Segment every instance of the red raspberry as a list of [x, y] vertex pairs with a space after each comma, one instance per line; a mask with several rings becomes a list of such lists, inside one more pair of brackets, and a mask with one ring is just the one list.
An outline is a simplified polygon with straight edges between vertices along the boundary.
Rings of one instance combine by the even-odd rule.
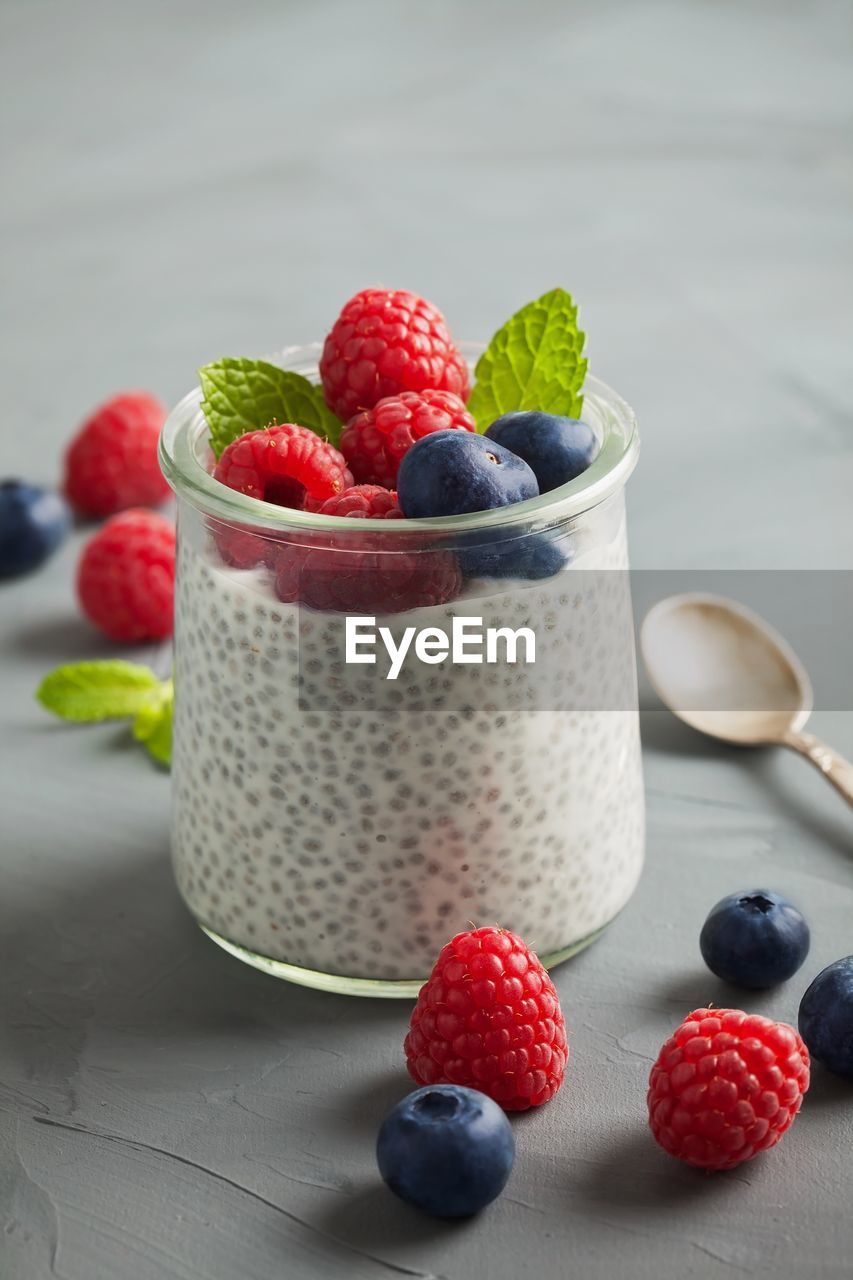
[[[292, 423], [247, 433], [226, 447], [214, 471], [214, 477], [234, 489], [279, 505], [317, 511], [329, 497], [337, 496], [353, 482], [341, 453], [311, 430]], [[230, 568], [249, 569], [262, 563], [275, 567], [280, 543], [244, 526], [212, 521], [210, 526], [221, 558]]]
[[360, 410], [372, 408], [379, 400], [406, 391], [447, 390], [468, 400], [469, 374], [466, 362], [453, 343], [443, 316], [432, 304], [410, 292], [371, 288], [359, 292], [346, 303], [325, 342], [319, 367], [326, 400], [331, 409], [344, 421]]
[[275, 567], [282, 541], [259, 529], [254, 529], [247, 526], [227, 524], [217, 520], [209, 520], [209, 526], [220, 556], [224, 563], [230, 567], [240, 569], [250, 569], [262, 564]]
[[458, 934], [442, 949], [428, 981], [421, 989], [404, 1046], [409, 1073], [419, 1085], [449, 1083], [472, 1087], [489, 1095], [507, 1111], [522, 1110], [547, 1102], [561, 1086], [569, 1053], [564, 1020], [553, 983], [541, 963], [520, 938], [501, 928], [486, 927]]
[[670, 1154], [700, 1168], [712, 1170], [730, 1169], [775, 1145], [791, 1125], [809, 1085], [809, 1054], [799, 1034], [789, 1025], [734, 1009], [699, 1009], [692, 1012], [665, 1043], [651, 1072], [647, 1097], [651, 1130], [658, 1143]]
[[132, 509], [110, 518], [85, 545], [77, 570], [77, 592], [82, 609], [89, 619], [111, 639], [124, 642], [138, 642], [165, 638], [171, 635], [173, 624], [173, 598], [175, 563], [175, 533], [173, 525], [161, 515], [142, 509]]
[[353, 487], [341, 494], [328, 499], [320, 506], [318, 513], [331, 516], [376, 519], [402, 519], [403, 514], [398, 504], [396, 491], [373, 484], [361, 484]]
[[442, 430], [457, 429], [476, 432], [476, 424], [459, 397], [450, 392], [427, 390], [422, 392], [406, 392], [380, 400], [372, 409], [359, 413], [349, 421], [341, 437], [340, 447], [357, 481], [373, 482], [390, 486], [395, 483], [400, 462], [413, 444], [426, 435]]
[[307, 428], [292, 424], [282, 424], [246, 433], [225, 448], [214, 470], [214, 478], [236, 491], [284, 507], [315, 510], [328, 498], [350, 487], [354, 482], [342, 455], [329, 443]]
[[[463, 580], [455, 556], [445, 551], [409, 551], [402, 548], [386, 536], [377, 537], [367, 534], [356, 538], [327, 537], [323, 547], [289, 546], [279, 554], [276, 590], [279, 599], [287, 603], [299, 601], [309, 608], [330, 612], [365, 614], [399, 613], [418, 607], [445, 603], [458, 595]], [[394, 519], [393, 513], [366, 517], [370, 519]]]
[[[343, 613], [400, 612], [423, 605], [444, 603], [458, 593], [462, 579], [455, 557], [446, 552], [412, 552], [401, 547], [398, 540], [367, 535], [362, 538], [326, 536], [323, 547], [290, 546], [279, 554], [276, 594], [285, 602], [299, 601], [311, 608]], [[328, 500], [320, 507], [320, 514], [367, 520], [403, 519], [395, 492], [375, 485], [360, 485]]]
[[134, 506], [157, 505], [166, 498], [170, 490], [160, 470], [157, 454], [159, 434], [167, 412], [158, 400], [144, 392], [127, 392], [114, 397], [99, 407], [82, 425], [66, 451], [64, 489], [71, 504], [84, 515], [100, 517]]

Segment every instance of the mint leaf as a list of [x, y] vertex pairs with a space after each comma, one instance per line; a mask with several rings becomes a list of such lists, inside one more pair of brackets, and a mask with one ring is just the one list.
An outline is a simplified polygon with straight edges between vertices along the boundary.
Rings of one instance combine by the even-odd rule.
[[133, 725], [133, 734], [136, 740], [142, 743], [154, 759], [160, 763], [168, 766], [171, 762], [173, 706], [173, 685], [171, 680], [162, 683], [136, 715]]
[[62, 666], [49, 674], [38, 687], [36, 697], [46, 709], [66, 720], [95, 722], [111, 719], [133, 718], [133, 736], [144, 745], [154, 759], [167, 765], [171, 762], [173, 680], [160, 681], [149, 668], [119, 660], [85, 662]]
[[218, 458], [227, 445], [247, 432], [265, 428], [272, 424], [289, 422], [309, 428], [337, 445], [343, 425], [325, 404], [321, 388], [296, 372], [282, 369], [268, 362], [246, 358], [228, 357], [202, 367], [199, 372], [203, 396], [202, 407], [210, 429], [211, 446]]
[[565, 416], [579, 417], [583, 402], [581, 391], [588, 366], [583, 354], [585, 335], [577, 326], [577, 308], [568, 292], [558, 287], [522, 308], [496, 333], [475, 367], [475, 383], [467, 406], [477, 422], [478, 431], [483, 432], [498, 417], [510, 411], [536, 409]]
[[133, 716], [142, 708], [160, 683], [153, 671], [146, 667], [119, 660], [106, 660], [63, 665], [52, 672], [40, 683], [35, 696], [47, 710], [64, 719], [91, 722]]

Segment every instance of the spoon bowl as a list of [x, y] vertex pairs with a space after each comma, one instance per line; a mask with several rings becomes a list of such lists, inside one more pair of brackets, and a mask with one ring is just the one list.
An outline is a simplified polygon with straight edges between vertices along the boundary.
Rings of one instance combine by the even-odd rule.
[[789, 644], [763, 619], [739, 603], [712, 594], [690, 593], [662, 599], [649, 611], [641, 627], [640, 645], [650, 682], [665, 705], [691, 727], [711, 737], [741, 746], [784, 745], [801, 753], [820, 769], [847, 800], [853, 804], [853, 767], [830, 748], [803, 730], [813, 707], [813, 691], [808, 674]]

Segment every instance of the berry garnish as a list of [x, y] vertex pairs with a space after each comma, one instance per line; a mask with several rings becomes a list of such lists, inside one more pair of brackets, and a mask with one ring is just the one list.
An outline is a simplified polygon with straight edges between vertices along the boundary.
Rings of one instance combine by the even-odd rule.
[[525, 462], [501, 446], [477, 434], [457, 431], [444, 431], [424, 437], [413, 445], [403, 458], [398, 473], [397, 485], [400, 505], [407, 518], [455, 515], [501, 507], [523, 501], [539, 494], [534, 474]]
[[540, 493], [546, 493], [573, 480], [589, 467], [597, 452], [598, 444], [594, 431], [585, 422], [538, 411], [515, 411], [502, 416], [490, 425], [485, 433], [488, 438], [500, 444], [526, 461], [536, 476]]
[[452, 1085], [436, 1085], [416, 1090], [396, 1105], [383, 1121], [377, 1138], [377, 1158], [380, 1174], [391, 1190], [403, 1200], [434, 1216], [444, 1218], [465, 1218], [478, 1212], [498, 1196], [506, 1184], [513, 1165], [515, 1149], [512, 1131], [503, 1111], [481, 1091]]
[[430, 303], [407, 291], [367, 288], [348, 300], [326, 339], [319, 367], [327, 405], [344, 421], [386, 397], [407, 391], [444, 390], [467, 399], [469, 384], [468, 366], [452, 341], [443, 315]]
[[465, 578], [483, 578], [540, 580], [553, 577], [568, 563], [570, 557], [565, 538], [557, 540], [538, 534], [519, 534], [511, 530], [503, 531], [488, 530], [464, 536], [456, 552]]
[[801, 967], [809, 951], [810, 935], [808, 924], [798, 909], [781, 895], [764, 889], [736, 893], [725, 897], [713, 907], [700, 933], [700, 949], [705, 962], [714, 974], [729, 983], [748, 988], [768, 988], [787, 980]]
[[86, 616], [111, 639], [123, 642], [140, 642], [168, 637], [172, 633], [175, 559], [175, 533], [173, 525], [161, 515], [142, 509], [132, 509], [110, 518], [86, 544], [77, 569], [77, 593]]
[[352, 477], [340, 452], [309, 428], [291, 424], [282, 424], [246, 433], [225, 448], [215, 468], [214, 478], [240, 493], [284, 507], [316, 511], [326, 499], [342, 492], [353, 484]]
[[792, 1026], [733, 1009], [699, 1009], [691, 1013], [664, 1044], [651, 1071], [647, 1098], [650, 1128], [657, 1142], [670, 1154], [695, 1166], [711, 1170], [730, 1169], [775, 1145], [793, 1122], [809, 1084], [809, 1053], [802, 1040]]
[[540, 1105], [554, 1096], [562, 1082], [568, 1055], [566, 1029], [554, 985], [538, 959], [518, 936], [497, 927], [485, 927], [458, 934], [443, 948], [429, 978], [420, 991], [404, 1047], [409, 1073], [418, 1085], [459, 1084], [481, 1090], [510, 1112]]
[[70, 526], [70, 516], [66, 503], [58, 494], [16, 479], [0, 481], [0, 578], [17, 576], [37, 568], [55, 551], [64, 539]]
[[285, 603], [299, 602], [310, 608], [331, 612], [361, 614], [387, 614], [404, 612], [411, 609], [446, 603], [457, 596], [461, 588], [461, 576], [455, 556], [446, 551], [425, 549], [420, 552], [395, 548], [387, 538], [366, 534], [343, 539], [336, 536], [322, 546], [284, 545], [279, 553], [275, 587], [278, 598]]
[[275, 566], [282, 541], [260, 530], [241, 525], [232, 524], [211, 518], [208, 524], [219, 554], [223, 562], [231, 568], [250, 569], [260, 565]]
[[343, 493], [327, 499], [318, 509], [319, 514], [341, 517], [376, 519], [402, 519], [402, 512], [399, 506], [396, 492], [376, 484], [361, 484], [352, 487]]
[[380, 400], [375, 406], [356, 415], [348, 422], [340, 439], [340, 447], [356, 480], [390, 486], [394, 486], [401, 459], [416, 441], [431, 433], [454, 429], [472, 432], [476, 430], [474, 420], [459, 397], [448, 391], [426, 390], [420, 392], [406, 392]]
[[[288, 544], [286, 530], [277, 538], [272, 532], [250, 529], [244, 525], [229, 525], [217, 520], [208, 522], [220, 556], [230, 568], [254, 568], [261, 563], [276, 571], [287, 561], [290, 569], [281, 581], [286, 582], [287, 599], [296, 599], [295, 574], [299, 563], [304, 571], [306, 549], [311, 543], [311, 535], [307, 533]], [[402, 520], [402, 511], [397, 505], [397, 494], [378, 485], [365, 484], [346, 489], [321, 503], [318, 509], [319, 515], [357, 517], [367, 520]], [[332, 571], [338, 577], [342, 566], [328, 550], [328, 545], [316, 548], [312, 561], [316, 570]]]
[[160, 469], [157, 455], [159, 434], [166, 416], [166, 409], [156, 398], [146, 392], [127, 392], [115, 396], [103, 404], [85, 421], [66, 452], [64, 489], [69, 501], [83, 515], [102, 517], [132, 507], [160, 504], [168, 495], [169, 487]]
[[[421, 606], [446, 603], [460, 592], [461, 576], [456, 559], [450, 552], [401, 545], [399, 539], [367, 532], [324, 536], [323, 545], [309, 546], [304, 536], [299, 542], [282, 546], [277, 557], [276, 593], [283, 602], [299, 601], [310, 608], [343, 613], [397, 613]], [[319, 509], [319, 514], [371, 521], [402, 519], [395, 492], [373, 485], [360, 485], [327, 500]]]
[[798, 1022], [800, 1032], [813, 1057], [828, 1070], [844, 1078], [853, 1080], [853, 956], [847, 956], [834, 962], [822, 970], [809, 986], [800, 1003]]

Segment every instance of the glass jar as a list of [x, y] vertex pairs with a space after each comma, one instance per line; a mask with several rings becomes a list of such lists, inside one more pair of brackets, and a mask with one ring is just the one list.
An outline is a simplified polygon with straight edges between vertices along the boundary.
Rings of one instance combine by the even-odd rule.
[[[640, 875], [644, 848], [644, 806], [623, 489], [640, 447], [633, 413], [615, 393], [590, 376], [583, 411], [600, 444], [589, 470], [565, 487], [513, 507], [433, 520], [356, 520], [292, 510], [241, 495], [215, 481], [198, 389], [181, 400], [164, 426], [160, 462], [178, 498], [172, 844], [176, 882], [194, 917], [219, 946], [265, 971], [312, 987], [370, 995], [414, 995], [444, 943], [466, 926], [498, 923], [518, 933], [552, 966], [592, 942], [627, 902]], [[287, 349], [275, 361], [316, 381], [320, 346]]]

